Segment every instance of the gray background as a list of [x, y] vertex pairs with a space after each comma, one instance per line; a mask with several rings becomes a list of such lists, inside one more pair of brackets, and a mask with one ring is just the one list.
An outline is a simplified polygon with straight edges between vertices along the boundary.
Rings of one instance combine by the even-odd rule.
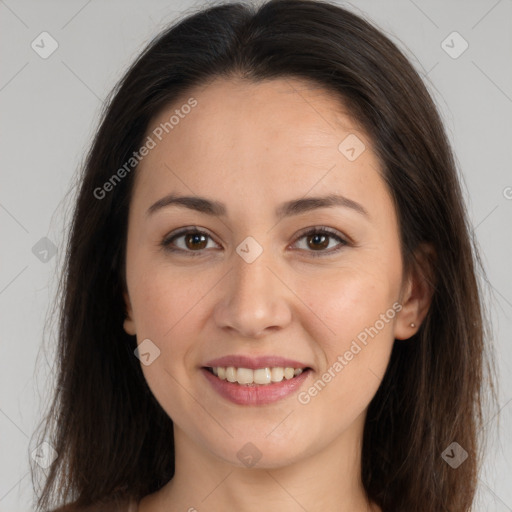
[[[96, 127], [103, 99], [140, 50], [158, 31], [186, 10], [205, 2], [109, 0], [54, 1], [0, 0], [1, 72], [0, 76], [1, 146], [0, 224], [1, 228], [0, 279], [0, 512], [30, 511], [33, 494], [27, 460], [35, 446], [31, 436], [49, 399], [54, 351], [55, 326], [49, 320], [63, 254], [62, 247], [72, 202], [75, 176]], [[470, 216], [491, 285], [486, 300], [493, 319], [497, 359], [500, 375], [500, 424], [490, 415], [486, 427], [491, 437], [485, 469], [480, 478], [478, 510], [498, 512], [512, 511], [512, 376], [512, 352], [510, 342], [512, 307], [512, 276], [509, 265], [512, 260], [512, 155], [512, 0], [446, 1], [401, 0], [382, 2], [366, 0], [342, 4], [374, 21], [405, 51], [425, 80], [441, 111], [461, 169]], [[45, 30], [59, 43], [56, 51], [44, 60], [30, 45]], [[465, 43], [457, 36], [448, 36], [456, 30], [469, 45], [466, 51], [454, 59], [445, 50], [458, 54]]]

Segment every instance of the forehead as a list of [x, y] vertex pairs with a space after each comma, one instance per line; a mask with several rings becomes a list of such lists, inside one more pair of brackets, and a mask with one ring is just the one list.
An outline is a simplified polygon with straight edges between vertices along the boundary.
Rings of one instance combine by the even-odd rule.
[[206, 85], [194, 88], [158, 115], [151, 125], [157, 125], [166, 121], [171, 113], [189, 98], [194, 97], [197, 101], [197, 105], [189, 115], [172, 132], [171, 137], [185, 137], [190, 130], [203, 130], [202, 137], [194, 142], [201, 148], [206, 147], [200, 144], [201, 140], [206, 140], [216, 148], [236, 147], [243, 144], [255, 146], [267, 142], [269, 151], [279, 143], [286, 144], [286, 149], [315, 148], [319, 145], [336, 149], [340, 133], [352, 131], [363, 132], [349, 115], [340, 99], [333, 93], [328, 91], [316, 84], [293, 78], [280, 78], [255, 82], [239, 79], [216, 79]]
[[[177, 189], [202, 195], [222, 189], [225, 198], [227, 192], [246, 194], [258, 190], [267, 197], [303, 196], [314, 186], [316, 192], [346, 192], [339, 189], [350, 189], [358, 196], [358, 190], [371, 185], [372, 181], [377, 185], [383, 187], [379, 174], [379, 164], [371, 148], [371, 141], [347, 112], [341, 100], [332, 93], [313, 83], [291, 78], [281, 78], [256, 82], [237, 79], [217, 79], [205, 85], [194, 88], [159, 113], [150, 123], [146, 135], [151, 136], [155, 128], [165, 125], [173, 114], [179, 114], [181, 106], [187, 103], [191, 98], [197, 102], [193, 108], [182, 110], [178, 123], [165, 133], [139, 165], [137, 179], [146, 192], [153, 196]], [[355, 160], [346, 157], [347, 140], [361, 155]]]

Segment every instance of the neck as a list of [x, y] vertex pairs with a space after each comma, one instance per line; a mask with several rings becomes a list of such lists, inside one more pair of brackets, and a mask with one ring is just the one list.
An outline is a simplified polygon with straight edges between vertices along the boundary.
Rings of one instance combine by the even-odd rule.
[[334, 441], [322, 450], [277, 467], [249, 468], [235, 466], [220, 459], [196, 443], [183, 431], [175, 425], [174, 430], [176, 453], [175, 474], [171, 481], [145, 503], [153, 506], [141, 507], [141, 512], [156, 510], [179, 511], [195, 511], [206, 510], [213, 512], [236, 510], [243, 512], [260, 512], [263, 505], [266, 509], [287, 512], [302, 510], [310, 512], [375, 512], [380, 509], [368, 503], [360, 478], [362, 429], [364, 425], [364, 414], [360, 419]]

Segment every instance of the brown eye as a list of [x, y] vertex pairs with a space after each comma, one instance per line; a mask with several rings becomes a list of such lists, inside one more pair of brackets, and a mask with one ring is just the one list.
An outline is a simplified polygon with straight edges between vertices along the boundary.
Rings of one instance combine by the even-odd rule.
[[323, 249], [327, 248], [329, 244], [329, 236], [327, 236], [323, 234], [320, 234], [316, 233], [318, 234], [308, 235], [307, 238], [308, 242], [308, 247], [314, 250]]
[[179, 252], [194, 256], [204, 254], [204, 250], [208, 248], [208, 242], [213, 241], [211, 237], [208, 233], [200, 231], [196, 229], [185, 229], [166, 237], [161, 243], [161, 246], [166, 250], [172, 252]]
[[207, 236], [203, 234], [199, 233], [195, 233], [191, 234], [184, 235], [185, 244], [187, 248], [192, 250], [195, 249], [204, 249], [206, 245]]
[[[340, 236], [337, 231], [331, 231], [330, 229], [322, 227], [323, 228], [312, 228], [302, 234], [297, 240], [295, 244], [299, 244], [299, 249], [303, 250], [315, 257], [318, 256], [327, 256], [337, 252], [349, 243]], [[306, 242], [305, 247], [300, 247], [299, 242], [303, 240], [304, 238]], [[339, 242], [333, 246], [329, 247], [332, 240]]]
[[[172, 252], [180, 252], [187, 255], [198, 256], [205, 254], [204, 250], [208, 248], [209, 241], [217, 245], [208, 233], [195, 229], [184, 229], [167, 237], [161, 242], [161, 246], [166, 250]], [[301, 235], [294, 244], [297, 244], [304, 239], [306, 240], [306, 248], [298, 247], [314, 256], [327, 256], [338, 251], [349, 243], [345, 240], [336, 232], [331, 231], [326, 228], [313, 228]], [[330, 247], [331, 241], [337, 241], [338, 243]]]

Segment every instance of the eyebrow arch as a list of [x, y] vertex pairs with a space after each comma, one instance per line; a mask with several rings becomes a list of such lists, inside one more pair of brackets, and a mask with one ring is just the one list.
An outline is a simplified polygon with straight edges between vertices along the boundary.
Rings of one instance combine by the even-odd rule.
[[[340, 207], [349, 208], [369, 218], [367, 210], [361, 204], [341, 195], [335, 194], [325, 196], [304, 198], [288, 201], [280, 205], [276, 210], [275, 214], [277, 219], [281, 219], [285, 217], [302, 214], [319, 208]], [[227, 210], [224, 204], [220, 202], [197, 196], [179, 196], [172, 193], [157, 201], [147, 210], [146, 215], [150, 216], [160, 209], [173, 205], [179, 206], [212, 216], [222, 217], [227, 215]]]

